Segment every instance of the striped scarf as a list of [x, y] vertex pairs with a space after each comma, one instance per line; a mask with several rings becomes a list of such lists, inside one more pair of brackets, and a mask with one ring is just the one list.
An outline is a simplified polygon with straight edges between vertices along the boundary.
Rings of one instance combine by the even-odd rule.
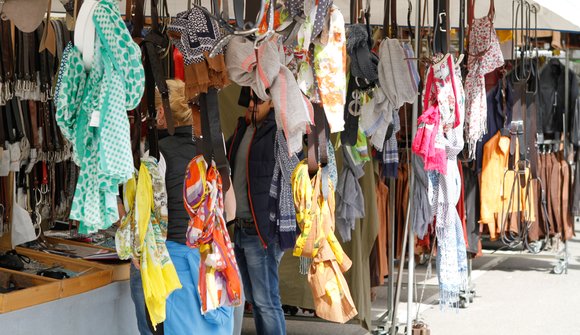
[[[184, 205], [190, 217], [189, 225], [186, 235], [188, 247], [199, 248], [201, 255], [198, 290], [200, 294], [202, 314], [222, 306], [238, 306], [241, 302], [241, 283], [233, 249], [227, 229], [224, 214], [223, 194], [221, 177], [214, 162], [208, 167], [203, 156], [199, 155], [191, 160], [187, 167], [183, 191]], [[225, 294], [221, 291], [225, 288]]]
[[292, 173], [299, 162], [298, 158], [295, 154], [289, 155], [287, 144], [282, 130], [278, 130], [276, 134], [275, 147], [275, 159], [276, 159], [270, 191], [270, 220], [277, 225], [279, 234], [279, 243], [282, 250], [293, 248], [296, 240], [296, 214], [292, 197], [291, 178]]

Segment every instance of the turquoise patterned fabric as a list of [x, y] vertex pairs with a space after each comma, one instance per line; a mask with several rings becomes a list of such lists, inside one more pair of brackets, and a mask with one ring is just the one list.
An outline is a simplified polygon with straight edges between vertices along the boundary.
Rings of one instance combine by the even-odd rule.
[[[56, 115], [57, 122], [63, 134], [73, 145], [73, 158], [80, 170], [70, 214], [70, 219], [79, 221], [79, 233], [85, 234], [110, 227], [118, 218], [116, 197], [118, 193], [118, 186], [128, 180], [134, 172], [130, 139], [130, 126], [126, 111], [137, 107], [142, 97], [144, 89], [144, 72], [141, 60], [140, 48], [133, 41], [123, 22], [115, 0], [101, 0], [94, 11], [93, 18], [96, 27], [95, 54], [91, 70], [86, 72], [83, 65], [81, 52], [71, 43], [66, 47], [62, 58], [55, 98], [57, 110]], [[98, 127], [91, 126], [90, 120], [97, 117]]]

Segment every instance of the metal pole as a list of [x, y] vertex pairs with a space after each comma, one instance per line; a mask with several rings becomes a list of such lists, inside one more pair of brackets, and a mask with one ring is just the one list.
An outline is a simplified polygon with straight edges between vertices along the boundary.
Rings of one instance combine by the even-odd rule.
[[567, 135], [567, 123], [569, 107], [569, 101], [570, 97], [569, 92], [570, 87], [569, 82], [569, 75], [570, 53], [570, 49], [566, 47], [565, 64], [565, 108], [563, 116], [563, 130], [564, 156], [564, 160], [568, 161]]
[[[395, 203], [395, 198], [396, 194], [395, 189], [395, 179], [391, 178], [389, 181], [389, 222], [390, 226], [389, 247], [389, 272], [388, 281], [389, 279], [388, 288], [388, 310], [391, 316], [394, 308], [394, 287], [395, 258], [395, 217], [396, 219], [395, 210], [396, 212]], [[390, 319], [393, 320], [392, 316]]]
[[[398, 272], [397, 277], [397, 286], [395, 294], [395, 299], [394, 303], [393, 312], [391, 316], [391, 328], [390, 335], [396, 335], [397, 319], [397, 309], [400, 298], [402, 286], [403, 273], [404, 269], [405, 260], [407, 245], [407, 237], [409, 233], [409, 226], [410, 220], [408, 220], [409, 216], [408, 214], [405, 221], [403, 237], [403, 242]], [[410, 211], [410, 201], [407, 205], [407, 213], [411, 212]], [[410, 189], [414, 185], [410, 184]]]
[[[408, 244], [409, 249], [408, 262], [408, 283], [407, 288], [408, 292], [407, 303], [407, 324], [406, 331], [408, 335], [412, 334], [413, 311], [414, 275], [415, 266], [414, 257], [414, 234], [413, 227], [409, 219], [411, 216], [411, 209], [413, 209], [412, 196], [414, 189], [415, 178], [412, 167], [410, 163], [409, 169], [410, 173], [409, 198], [409, 209], [407, 213], [407, 223], [409, 226]], [[415, 57], [420, 58], [420, 22], [421, 0], [416, 0], [416, 23], [415, 28], [416, 34], [414, 50], [415, 48]], [[417, 130], [417, 125], [415, 121], [418, 117], [419, 99], [420, 92], [418, 92], [413, 105], [411, 122], [412, 126], [412, 138], [415, 137]], [[415, 158], [411, 155], [408, 160], [410, 161]], [[417, 64], [417, 68], [419, 68], [419, 64]]]

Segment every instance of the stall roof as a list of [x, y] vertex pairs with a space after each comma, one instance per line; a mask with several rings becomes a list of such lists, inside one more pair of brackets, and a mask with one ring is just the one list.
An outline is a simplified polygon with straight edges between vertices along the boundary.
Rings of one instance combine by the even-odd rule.
[[[528, 2], [536, 4], [539, 8], [538, 17], [538, 29], [580, 32], [580, 1], [576, 0], [536, 0]], [[512, 8], [513, 2], [510, 0], [495, 1], [496, 14], [494, 24], [496, 29], [512, 29]], [[370, 0], [371, 11], [371, 24], [382, 24], [384, 8], [384, 0]], [[409, 1], [403, 0], [397, 0], [397, 20], [400, 26], [407, 26], [408, 5]], [[451, 25], [456, 28], [459, 23], [459, 0], [450, 0], [451, 16]], [[481, 17], [487, 14], [489, 7], [489, 0], [476, 0], [475, 17]], [[350, 0], [335, 0], [334, 3], [341, 8], [347, 22], [350, 22], [349, 7]], [[424, 21], [427, 26], [432, 26], [432, 21], [433, 11], [432, 0], [428, 0], [429, 6], [429, 11], [428, 20]], [[415, 25], [415, 12], [414, 9], [411, 17], [411, 24]], [[415, 7], [416, 0], [411, 0], [413, 8]]]
[[[539, 7], [537, 28], [541, 30], [556, 30], [563, 31], [580, 32], [580, 0], [529, 0], [529, 2], [535, 4]], [[495, 2], [496, 14], [494, 22], [496, 29], [512, 29], [512, 0], [500, 0]], [[371, 23], [381, 25], [383, 20], [384, 0], [369, 0], [371, 9]], [[407, 18], [409, 1], [403, 0], [397, 0], [397, 18], [400, 26], [407, 26]], [[171, 14], [175, 14], [179, 12], [187, 9], [187, 0], [168, 0], [169, 9]], [[459, 18], [459, 0], [450, 0], [451, 16], [451, 25], [454, 27], [458, 26]], [[346, 22], [350, 22], [349, 4], [351, 0], [334, 0], [334, 2], [342, 11], [345, 17]], [[489, 5], [489, 1], [480, 0], [476, 2], [475, 16], [480, 17], [487, 14]], [[428, 0], [430, 14], [425, 22], [425, 26], [432, 26], [432, 0]], [[53, 1], [53, 10], [60, 12], [64, 11], [59, 1]], [[125, 0], [119, 2], [121, 10], [124, 13], [125, 5]], [[411, 24], [415, 25], [415, 8], [411, 17]], [[210, 0], [203, 0], [202, 4], [209, 8], [210, 4]], [[233, 0], [228, 0], [230, 3], [230, 8], [233, 8]], [[416, 0], [411, 0], [413, 7], [415, 6]], [[246, 0], [249, 1], [259, 1], [257, 0]], [[146, 1], [148, 7], [149, 1]]]

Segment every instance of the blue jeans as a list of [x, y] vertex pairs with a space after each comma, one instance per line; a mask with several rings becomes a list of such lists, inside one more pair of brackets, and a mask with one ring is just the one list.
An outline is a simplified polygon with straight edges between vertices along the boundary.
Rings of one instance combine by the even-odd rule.
[[139, 333], [142, 335], [151, 335], [153, 334], [148, 326], [147, 315], [141, 276], [140, 272], [131, 262], [130, 277], [130, 283], [131, 295], [135, 308], [136, 314]]
[[262, 335], [286, 335], [286, 330], [285, 320], [280, 299], [278, 269], [283, 253], [278, 244], [272, 243], [266, 250], [263, 246], [259, 237], [254, 229], [248, 229], [236, 227], [234, 234], [235, 250], [236, 258], [242, 278], [245, 297], [253, 306], [254, 320], [257, 334]]

